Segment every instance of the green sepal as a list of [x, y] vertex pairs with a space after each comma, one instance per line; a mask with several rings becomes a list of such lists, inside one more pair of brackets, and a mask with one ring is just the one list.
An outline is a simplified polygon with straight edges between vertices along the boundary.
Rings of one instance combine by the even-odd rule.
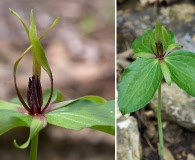
[[165, 79], [166, 83], [169, 85], [171, 85], [172, 80], [171, 82], [171, 76], [170, 71], [165, 61], [163, 60], [161, 61], [160, 62], [161, 70]]
[[159, 41], [162, 42], [163, 47], [163, 51], [167, 50], [168, 46], [172, 44], [173, 43], [175, 43], [175, 39], [174, 35], [172, 31], [167, 31], [166, 28], [161, 25], [160, 22], [157, 21], [156, 24], [156, 26], [154, 30], [154, 36], [155, 42], [152, 43], [154, 44]]
[[132, 44], [132, 49], [134, 53], [144, 52], [148, 53], [152, 53], [151, 45], [151, 41], [149, 41], [151, 37], [153, 34], [153, 30], [149, 30], [145, 32], [144, 31], [143, 35], [135, 39], [133, 43]]
[[17, 144], [16, 140], [14, 140], [14, 143], [13, 141], [15, 147], [17, 148], [24, 149], [28, 147], [32, 138], [42, 130], [47, 124], [47, 118], [46, 120], [45, 116], [41, 115], [35, 115], [37, 116], [33, 116], [33, 118], [31, 122], [30, 129], [30, 134], [28, 139], [24, 144], [20, 145]]
[[[55, 110], [48, 112], [45, 116], [47, 117], [48, 123], [61, 127], [76, 130], [80, 130], [86, 128], [90, 128], [98, 130], [114, 135], [115, 118], [115, 105], [114, 101], [110, 101], [106, 102], [102, 99], [95, 96], [89, 96], [85, 98], [87, 99], [81, 98], [83, 99], [78, 99], [74, 101], [67, 101], [56, 104], [53, 105], [57, 105], [56, 106]], [[95, 101], [91, 100], [89, 99], [94, 99]]]
[[162, 74], [160, 66], [158, 59], [152, 58], [139, 58], [139, 59], [135, 61], [129, 65], [127, 67], [123, 73], [122, 78], [118, 86], [118, 103], [119, 109], [123, 115], [138, 110], [146, 105], [153, 97], [157, 89], [160, 84], [162, 78]]
[[174, 50], [174, 49], [178, 47], [183, 48], [183, 46], [182, 45], [177, 43], [172, 43], [174, 44], [169, 45], [166, 51], [168, 53]]
[[0, 121], [2, 122], [0, 126], [0, 135], [1, 135], [10, 130], [17, 127], [22, 126], [26, 126], [26, 127], [30, 126], [30, 123], [32, 119], [32, 117], [27, 114], [25, 114], [23, 113], [24, 109], [23, 107], [17, 104], [15, 104], [3, 101], [0, 101]]
[[[165, 51], [167, 49], [168, 45], [172, 43], [171, 38], [169, 38], [170, 36], [168, 32], [165, 27], [161, 26], [162, 36], [162, 38], [161, 38], [163, 42], [163, 50]], [[174, 40], [175, 42], [175, 37]], [[170, 41], [170, 42], [169, 43], [169, 41]]]
[[162, 33], [162, 27], [159, 21], [157, 21], [156, 24], [154, 31], [155, 42], [160, 41], [161, 41]]
[[30, 122], [32, 118], [31, 117], [20, 112], [18, 112], [11, 110], [0, 110], [0, 121], [3, 122], [0, 127], [0, 135], [1, 135], [14, 128], [23, 126], [28, 127], [29, 127]]
[[175, 43], [175, 37], [172, 31], [168, 31], [162, 26], [161, 26], [159, 22], [158, 22], [155, 29], [151, 30], [149, 30], [143, 33], [140, 37], [136, 38], [132, 44], [132, 49], [134, 53], [144, 52], [149, 53], [156, 53], [156, 44], [154, 44], [158, 41], [156, 40], [160, 40], [162, 42], [163, 46], [163, 50], [166, 50], [170, 44]]
[[[52, 97], [50, 103], [50, 104], [54, 102], [60, 102], [64, 101], [64, 99], [63, 95], [59, 90], [55, 89], [53, 91]], [[49, 100], [50, 92], [51, 92], [50, 89], [48, 89], [44, 92], [43, 97], [43, 106], [45, 106], [47, 102], [48, 98]]]
[[194, 96], [195, 96], [195, 53], [185, 50], [177, 50], [167, 55], [164, 59], [170, 71], [172, 81], [176, 83], [180, 88], [186, 91], [189, 95]]

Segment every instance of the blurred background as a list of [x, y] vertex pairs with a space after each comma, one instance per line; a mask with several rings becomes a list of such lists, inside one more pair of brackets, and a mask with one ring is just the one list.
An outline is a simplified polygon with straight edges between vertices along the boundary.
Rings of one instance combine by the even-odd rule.
[[[43, 0], [39, 1], [21, 0], [14, 1], [10, 0], [0, 1], [0, 84], [0, 99], [5, 100], [9, 100], [16, 96], [13, 81], [13, 65], [16, 60], [25, 50], [29, 46], [29, 42], [26, 33], [18, 19], [9, 12], [9, 7], [17, 12], [29, 27], [29, 18], [30, 10], [33, 9], [39, 37], [47, 29], [57, 17], [60, 17], [60, 21], [46, 36], [41, 42], [44, 48], [53, 73], [54, 81], [54, 87], [60, 90], [66, 99], [72, 99], [87, 95], [98, 95], [103, 97], [107, 100], [114, 99], [115, 81], [115, 56], [114, 37], [115, 39], [114, 18], [115, 4], [114, 0], [94, 1], [96, 0], [63, 0], [53, 1]], [[73, 131], [51, 126], [47, 126], [40, 134], [39, 154], [38, 155], [39, 159], [64, 160], [114, 160], [114, 137], [102, 132], [86, 129], [79, 131]], [[23, 143], [27, 138], [29, 133], [29, 129], [23, 128], [17, 128], [7, 133], [0, 137], [0, 160], [24, 160], [28, 159], [29, 150], [20, 150], [13, 147], [12, 140], [16, 138], [19, 144]], [[28, 80], [32, 73], [32, 69], [31, 54], [27, 54], [20, 64], [17, 73], [17, 79], [19, 88], [25, 98], [26, 95]], [[50, 87], [50, 82], [48, 76], [42, 71], [42, 84], [43, 90]]]
[[[195, 0], [121, 0], [117, 0], [117, 81], [120, 81], [124, 68], [135, 60], [132, 58], [133, 52], [131, 48], [132, 42], [146, 31], [155, 27], [156, 20], [159, 20], [166, 29], [174, 32], [177, 42], [183, 45], [184, 49], [195, 52]], [[162, 87], [162, 112], [164, 136], [165, 148], [165, 160], [195, 160], [195, 98], [188, 95], [173, 83], [169, 87], [163, 80]], [[117, 134], [117, 148], [118, 160], [159, 160], [158, 153], [158, 133], [156, 115], [156, 110], [157, 98], [156, 95], [149, 104], [142, 109], [130, 115], [122, 116], [118, 110], [117, 115], [118, 120], [117, 127], [118, 127]]]

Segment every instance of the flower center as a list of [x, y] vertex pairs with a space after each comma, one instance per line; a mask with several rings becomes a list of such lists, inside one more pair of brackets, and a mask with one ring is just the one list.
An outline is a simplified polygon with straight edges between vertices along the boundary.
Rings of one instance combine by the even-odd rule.
[[39, 114], [41, 113], [41, 109], [43, 102], [42, 89], [40, 81], [40, 78], [37, 76], [32, 76], [32, 78], [29, 78], [28, 88], [27, 95], [27, 101], [30, 108], [32, 114]]
[[161, 59], [163, 59], [164, 55], [165, 57], [166, 51], [163, 51], [163, 45], [161, 41], [158, 41], [154, 44], [156, 45], [156, 49], [157, 53], [154, 53], [156, 57], [156, 58]]

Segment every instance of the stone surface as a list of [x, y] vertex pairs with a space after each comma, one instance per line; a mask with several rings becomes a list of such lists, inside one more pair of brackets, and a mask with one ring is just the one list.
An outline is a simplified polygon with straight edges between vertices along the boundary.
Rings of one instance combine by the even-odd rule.
[[118, 122], [117, 127], [117, 160], [141, 160], [142, 156], [142, 149], [140, 143], [140, 138], [138, 130], [137, 122], [135, 118], [130, 116], [130, 117], [122, 121]]
[[[169, 149], [165, 146], [164, 147], [164, 160], [175, 160], [172, 154]], [[158, 152], [160, 152], [159, 142], [158, 145]]]
[[[190, 96], [184, 91], [177, 86], [176, 84], [172, 83], [171, 86], [169, 86], [165, 83], [163, 83], [162, 86], [162, 115], [164, 120], [170, 120], [175, 122], [185, 128], [190, 130], [195, 131], [195, 98]], [[155, 110], [156, 110], [157, 98], [157, 93], [152, 101], [151, 100], [150, 106]]]
[[190, 154], [187, 155], [187, 160], [195, 160], [195, 156], [194, 155], [190, 153]]
[[[155, 5], [149, 5], [146, 7], [141, 6], [139, 1], [135, 0], [131, 0], [122, 7], [118, 7], [117, 12], [117, 52], [120, 53], [128, 49], [127, 44], [131, 45], [134, 39], [139, 36], [145, 31], [154, 27], [156, 20], [160, 20], [162, 24], [169, 30], [172, 30], [175, 34], [177, 41], [183, 45], [184, 45], [185, 49], [190, 49], [188, 50], [195, 51], [194, 47], [195, 41], [194, 37], [195, 29], [195, 15], [194, 17], [195, 10], [195, 6], [193, 2], [189, 0], [183, 1], [177, 4], [178, 0], [166, 0], [167, 4], [175, 1], [174, 5], [167, 5], [166, 7], [162, 6], [155, 8]], [[151, 1], [156, 1], [154, 0], [142, 0], [144, 5]]]
[[149, 4], [160, 3], [164, 2], [168, 5], [179, 1], [177, 0], [140, 0], [141, 5], [144, 6]]

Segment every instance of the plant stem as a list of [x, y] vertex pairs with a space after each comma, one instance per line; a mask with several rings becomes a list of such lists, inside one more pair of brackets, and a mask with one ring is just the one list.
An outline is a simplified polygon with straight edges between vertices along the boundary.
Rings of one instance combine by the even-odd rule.
[[35, 136], [31, 141], [30, 155], [30, 160], [37, 160], [37, 156], [38, 144], [39, 133], [36, 135]]
[[164, 151], [163, 136], [162, 122], [161, 115], [161, 85], [160, 83], [158, 90], [158, 100], [157, 113], [158, 127], [159, 136], [160, 148], [160, 160], [164, 160]]

